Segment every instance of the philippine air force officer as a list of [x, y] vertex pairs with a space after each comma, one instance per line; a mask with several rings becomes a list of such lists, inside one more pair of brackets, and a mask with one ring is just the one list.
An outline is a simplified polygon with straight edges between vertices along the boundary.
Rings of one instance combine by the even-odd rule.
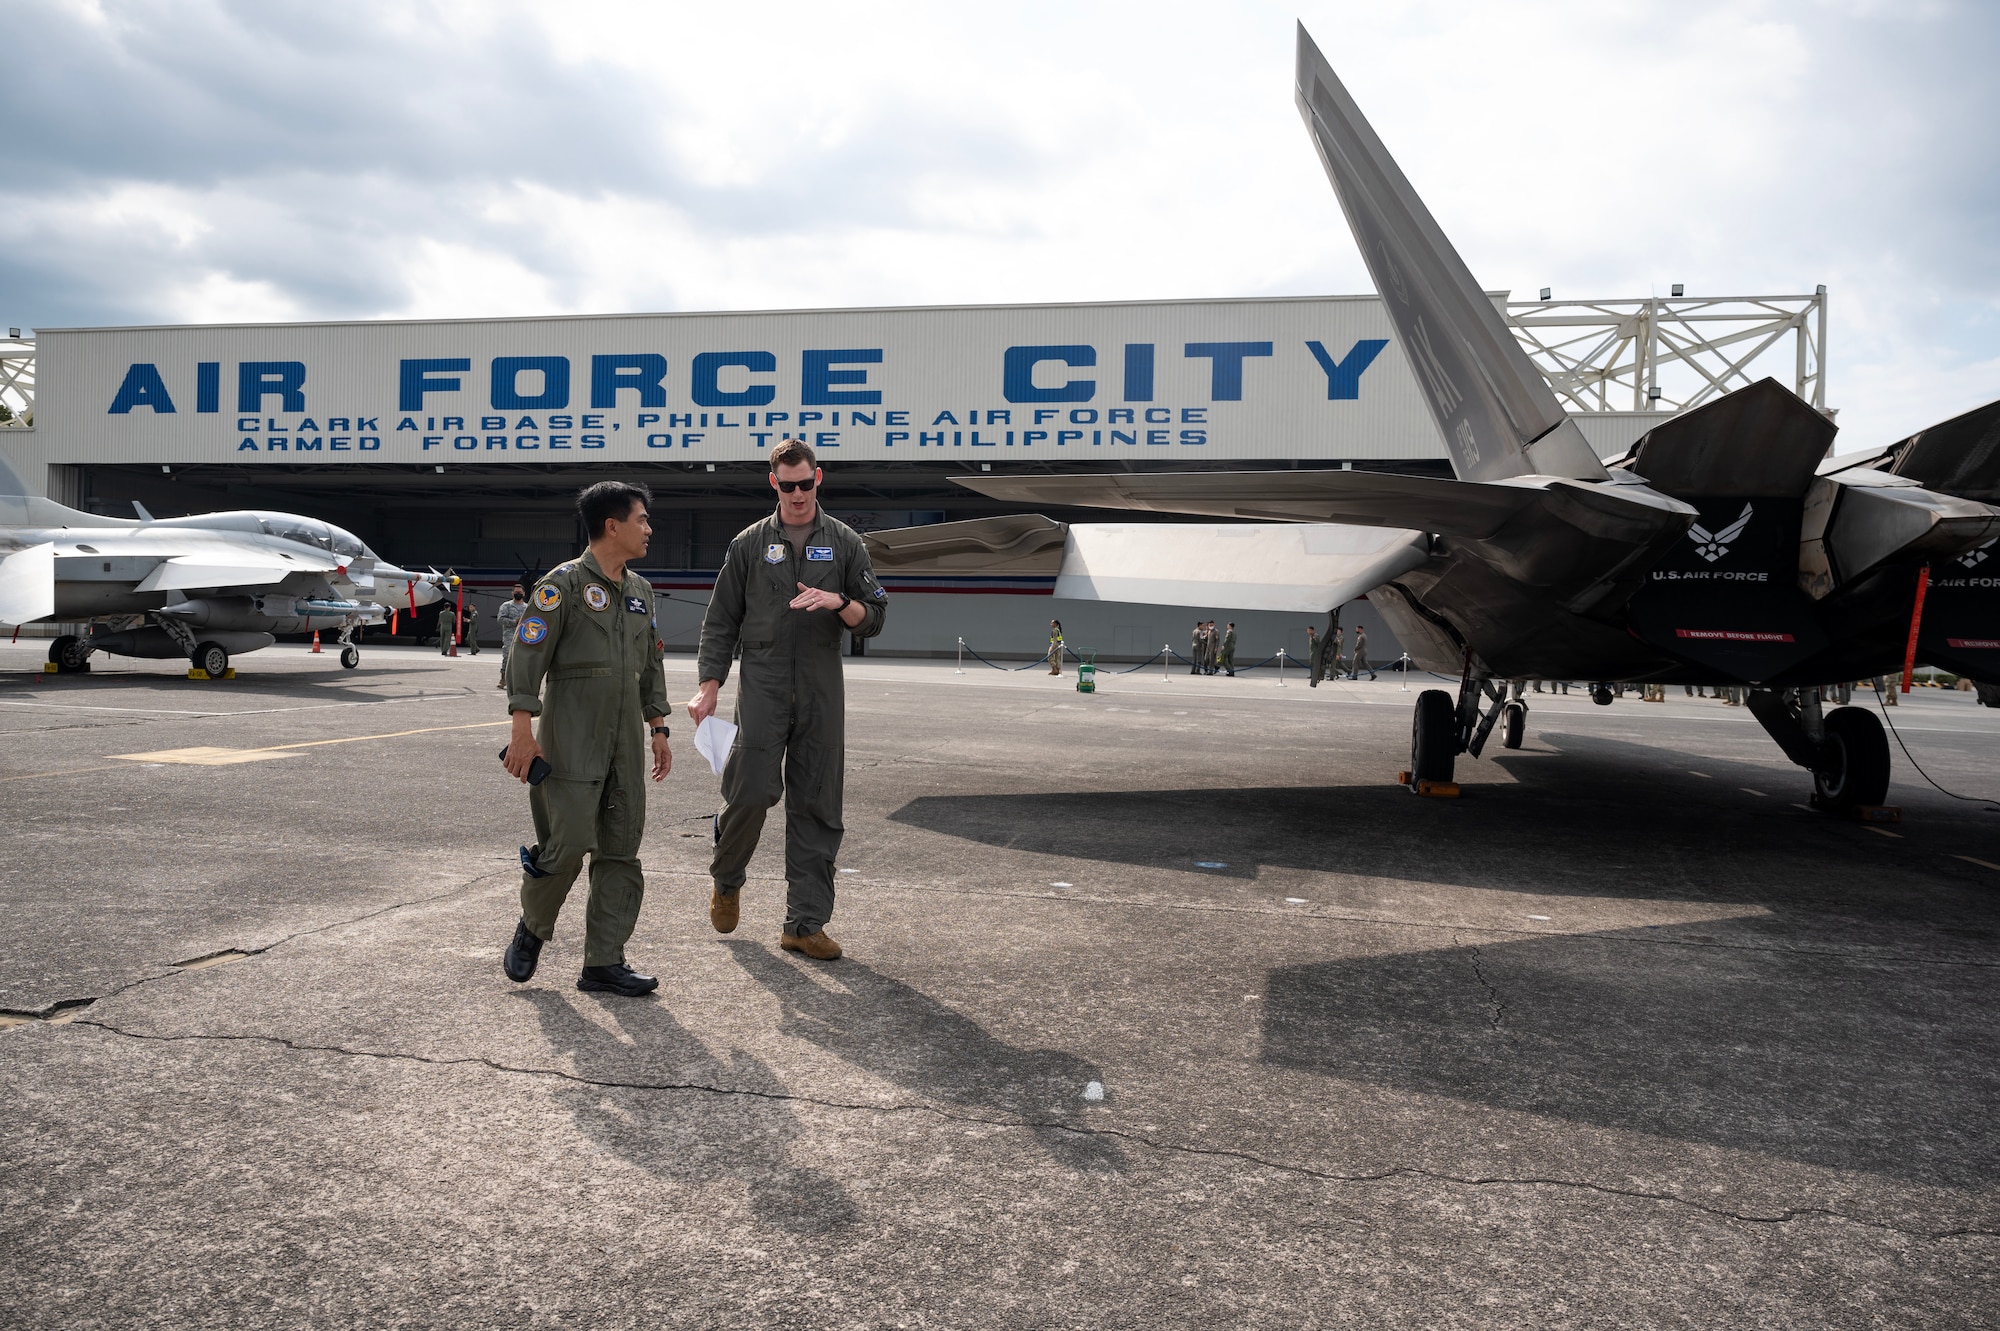
[[790, 439], [772, 449], [770, 478], [778, 499], [777, 512], [735, 536], [729, 548], [704, 620], [699, 651], [699, 690], [687, 709], [697, 725], [712, 713], [734, 656], [742, 658], [735, 718], [740, 730], [721, 777], [724, 807], [716, 818], [710, 918], [718, 932], [733, 932], [739, 920], [738, 896], [768, 811], [782, 796], [786, 805], [787, 910], [780, 946], [823, 961], [838, 958], [841, 949], [824, 930], [833, 910], [835, 862], [843, 836], [844, 698], [841, 648], [843, 631], [865, 639], [881, 631], [888, 598], [875, 578], [865, 544], [851, 528], [818, 510], [816, 489], [821, 477], [812, 448]]
[[645, 885], [638, 855], [645, 820], [645, 776], [662, 781], [672, 766], [665, 716], [669, 713], [652, 587], [627, 564], [643, 557], [651, 539], [645, 488], [610, 480], [588, 487], [578, 497], [578, 510], [591, 540], [585, 554], [552, 570], [536, 584], [516, 629], [505, 672], [512, 731], [505, 759], [509, 773], [528, 781], [535, 758], [546, 757], [548, 774], [530, 789], [530, 804], [537, 845], [523, 849], [522, 916], [503, 963], [510, 980], [528, 980], [587, 853], [591, 862], [583, 965], [578, 988], [636, 996], [658, 987], [656, 978], [636, 973], [625, 964], [624, 948], [636, 924]]

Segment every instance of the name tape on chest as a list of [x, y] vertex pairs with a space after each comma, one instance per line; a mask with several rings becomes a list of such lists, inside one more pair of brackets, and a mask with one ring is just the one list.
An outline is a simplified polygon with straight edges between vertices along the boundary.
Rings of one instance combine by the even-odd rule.
[[832, 547], [816, 546], [806, 546], [805, 551], [806, 560], [814, 562], [831, 562], [835, 556]]
[[787, 546], [785, 542], [772, 542], [765, 547], [764, 558], [767, 563], [775, 564], [785, 562]]
[[628, 595], [625, 599], [625, 607], [628, 612], [647, 614], [645, 602], [641, 597]]
[[593, 583], [585, 585], [584, 598], [588, 607], [594, 611], [602, 611], [609, 607], [610, 601], [610, 593], [600, 585]]

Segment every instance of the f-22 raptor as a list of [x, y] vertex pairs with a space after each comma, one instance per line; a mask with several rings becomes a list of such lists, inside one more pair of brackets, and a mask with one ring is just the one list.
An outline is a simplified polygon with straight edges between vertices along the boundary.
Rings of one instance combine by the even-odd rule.
[[52, 640], [48, 659], [58, 673], [82, 673], [95, 652], [146, 658], [184, 658], [212, 679], [225, 677], [231, 656], [270, 646], [278, 633], [336, 632], [340, 665], [352, 670], [361, 659], [352, 635], [360, 625], [384, 622], [393, 607], [416, 608], [444, 597], [457, 580], [445, 574], [409, 572], [383, 561], [351, 533], [314, 518], [268, 511], [223, 512], [162, 519], [101, 517], [31, 495], [4, 460], [0, 460], [0, 623], [89, 622], [89, 635], [66, 634]]
[[1590, 448], [1302, 26], [1297, 45], [1296, 102], [1448, 451], [1455, 480], [1342, 470], [956, 477], [981, 494], [1019, 503], [1145, 510], [1307, 526], [1070, 525], [1027, 516], [873, 534], [878, 571], [975, 567], [980, 549], [1018, 573], [1060, 557], [1057, 596], [1328, 612], [1365, 592], [1421, 667], [1461, 679], [1457, 694], [1429, 689], [1416, 700], [1409, 779], [1413, 791], [1450, 782], [1459, 753], [1478, 755], [1498, 722], [1506, 747], [1520, 745], [1526, 711], [1504, 685], [1531, 679], [1588, 681], [1605, 704], [1619, 682], [1746, 686], [1750, 709], [1791, 760], [1812, 772], [1817, 805], [1838, 811], [1882, 804], [1891, 774], [1888, 741], [1874, 713], [1851, 705], [1822, 713], [1820, 687], [1900, 670], [1922, 578], [1929, 578], [1916, 654], [1925, 662], [2000, 685], [2000, 506], [2000, 402], [1981, 408], [1861, 458], [1828, 460], [1836, 427], [1826, 416], [1768, 378], [1655, 426], [1626, 455], [1604, 462]]

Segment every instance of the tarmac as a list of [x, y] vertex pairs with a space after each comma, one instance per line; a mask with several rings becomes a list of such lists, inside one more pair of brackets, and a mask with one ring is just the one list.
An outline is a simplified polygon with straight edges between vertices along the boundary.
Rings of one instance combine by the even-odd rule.
[[[1071, 673], [850, 659], [846, 837], [833, 964], [782, 953], [782, 819], [770, 823], [732, 937], [710, 930], [706, 868], [717, 785], [678, 718], [675, 771], [649, 799], [646, 908], [627, 957], [663, 983], [640, 1001], [576, 991], [583, 910], [574, 900], [531, 983], [504, 979], [527, 798], [502, 772], [498, 659], [368, 647], [356, 671], [288, 646], [240, 658], [234, 681], [187, 681], [174, 663], [100, 660], [85, 678], [39, 674], [45, 643], [1, 644], [0, 1097], [0, 1323], [13, 1328], [176, 1327], [1990, 1327], [2000, 1320], [2000, 811], [1935, 791], [1895, 752], [1895, 826], [1838, 821], [1806, 808], [1809, 785], [1743, 711], [1672, 691], [1665, 705], [1531, 694], [1527, 744], [1459, 762], [1462, 799], [1417, 799], [1401, 787], [1413, 697], [1397, 677], [1308, 688], [1299, 673], [1197, 678], [1153, 666], [1075, 693]], [[1918, 690], [1890, 715], [1930, 778], [1958, 794], [2000, 796], [2000, 715], [1962, 694]], [[692, 694], [692, 658], [671, 657], [670, 696]]]

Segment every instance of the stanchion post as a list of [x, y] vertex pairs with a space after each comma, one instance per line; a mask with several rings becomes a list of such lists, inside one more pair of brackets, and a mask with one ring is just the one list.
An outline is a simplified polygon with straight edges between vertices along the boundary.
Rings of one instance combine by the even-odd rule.
[[1285, 650], [1282, 646], [1277, 650], [1278, 672], [1277, 686], [1281, 688], [1285, 686], [1283, 679], [1283, 672], [1286, 656]]
[[960, 675], [964, 675], [963, 664], [963, 657], [965, 649], [965, 641], [961, 635], [957, 640], [957, 664], [954, 673]]
[[1400, 691], [1406, 692], [1410, 691], [1407, 681], [1411, 666], [1413, 664], [1409, 654], [1405, 650], [1400, 659], [1402, 682], [1400, 686]]
[[1170, 682], [1172, 653], [1171, 644], [1164, 644], [1162, 650], [1161, 657], [1163, 664], [1163, 682]]

